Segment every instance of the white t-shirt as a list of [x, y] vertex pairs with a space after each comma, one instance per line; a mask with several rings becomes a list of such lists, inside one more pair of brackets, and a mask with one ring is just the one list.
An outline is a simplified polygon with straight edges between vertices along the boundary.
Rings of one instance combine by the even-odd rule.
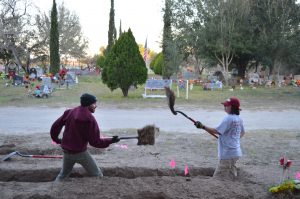
[[228, 159], [240, 157], [242, 156], [242, 152], [240, 146], [240, 136], [243, 131], [245, 133], [242, 119], [237, 115], [233, 114], [228, 114], [228, 115], [224, 117], [222, 121], [216, 129], [217, 130], [219, 134], [218, 145], [218, 158], [221, 159]]

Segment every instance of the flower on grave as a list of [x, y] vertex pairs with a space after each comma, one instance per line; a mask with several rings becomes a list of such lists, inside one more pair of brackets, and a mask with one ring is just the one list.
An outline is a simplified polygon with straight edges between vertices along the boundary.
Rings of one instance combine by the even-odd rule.
[[285, 165], [284, 164], [284, 157], [281, 157], [279, 161], [281, 166]]
[[292, 162], [291, 160], [287, 160], [286, 167], [290, 167], [291, 166]]
[[292, 190], [294, 189], [295, 185], [293, 181], [292, 180], [288, 180], [283, 183], [277, 186], [271, 187], [269, 190], [269, 192], [274, 193], [278, 193], [287, 191]]

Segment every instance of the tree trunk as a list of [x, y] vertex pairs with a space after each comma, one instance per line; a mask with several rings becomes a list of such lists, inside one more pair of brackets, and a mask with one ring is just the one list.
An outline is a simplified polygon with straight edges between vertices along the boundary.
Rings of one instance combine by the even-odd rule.
[[259, 72], [258, 71], [258, 67], [259, 63], [260, 62], [256, 61], [255, 66], [255, 73]]
[[125, 89], [127, 88], [121, 88], [122, 92], [124, 97], [127, 97], [128, 96], [128, 92], [129, 88]]
[[245, 61], [241, 60], [237, 62], [238, 76], [243, 79], [245, 78], [245, 75], [246, 67], [248, 63], [248, 61]]

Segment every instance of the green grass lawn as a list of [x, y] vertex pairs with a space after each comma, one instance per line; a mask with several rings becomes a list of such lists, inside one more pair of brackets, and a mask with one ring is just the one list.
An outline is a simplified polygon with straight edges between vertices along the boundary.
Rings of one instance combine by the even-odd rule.
[[[124, 97], [120, 89], [112, 91], [103, 84], [99, 76], [81, 76], [79, 79], [79, 84], [74, 86], [69, 89], [55, 89], [51, 97], [44, 99], [39, 99], [28, 96], [24, 87], [22, 86], [15, 86], [5, 87], [5, 83], [3, 79], [0, 88], [0, 106], [48, 106], [52, 107], [61, 106], [74, 106], [79, 104], [79, 97], [85, 92], [93, 94], [98, 98], [100, 104], [104, 106], [111, 106], [123, 108], [153, 108], [166, 106], [166, 99], [152, 98], [143, 99], [142, 95], [144, 92], [144, 85], [139, 85], [137, 89], [131, 89], [129, 92], [128, 97]], [[263, 87], [255, 89], [246, 86], [245, 85], [243, 91], [238, 88], [231, 92], [228, 87], [223, 88], [223, 90], [205, 91], [200, 86], [194, 85], [193, 90], [189, 90], [189, 100], [185, 99], [185, 90], [180, 90], [180, 97], [176, 99], [176, 106], [207, 108], [219, 108], [221, 102], [231, 96], [235, 96], [240, 99], [242, 108], [250, 109], [261, 108], [296, 108], [300, 107], [300, 88], [293, 87], [271, 88], [265, 88]], [[155, 94], [162, 94], [165, 92], [164, 91], [149, 91], [146, 93]], [[177, 96], [177, 90], [175, 84], [172, 88]]]

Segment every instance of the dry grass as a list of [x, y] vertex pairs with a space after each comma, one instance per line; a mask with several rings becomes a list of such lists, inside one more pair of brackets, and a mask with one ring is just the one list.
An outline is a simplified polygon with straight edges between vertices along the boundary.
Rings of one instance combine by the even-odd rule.
[[[96, 95], [99, 100], [99, 102], [106, 106], [113, 106], [123, 108], [157, 108], [166, 106], [166, 99], [143, 99], [144, 88], [141, 84], [137, 89], [130, 89], [128, 97], [123, 97], [121, 90], [119, 89], [112, 91], [103, 84], [99, 76], [83, 76], [79, 78], [79, 84], [68, 89], [57, 89], [53, 92], [52, 96], [47, 99], [37, 99], [27, 96], [25, 88], [21, 86], [15, 87], [4, 87], [4, 80], [0, 87], [0, 106], [48, 106], [52, 107], [59, 106], [69, 106], [78, 105], [80, 94], [87, 92]], [[281, 109], [287, 108], [296, 109], [300, 106], [300, 88], [293, 87], [271, 88], [261, 88], [253, 89], [245, 86], [243, 90], [237, 89], [230, 91], [226, 86], [223, 90], [205, 91], [199, 86], [195, 85], [193, 89], [189, 91], [189, 100], [185, 99], [186, 94], [184, 89], [179, 91], [180, 96], [178, 99], [176, 85], [173, 84], [172, 88], [175, 92], [176, 97], [176, 105], [190, 107], [213, 108], [217, 107], [223, 100], [231, 96], [237, 96], [241, 101], [242, 107], [247, 107], [247, 109], [274, 108], [278, 107]], [[165, 91], [151, 91], [155, 93], [161, 94]]]

